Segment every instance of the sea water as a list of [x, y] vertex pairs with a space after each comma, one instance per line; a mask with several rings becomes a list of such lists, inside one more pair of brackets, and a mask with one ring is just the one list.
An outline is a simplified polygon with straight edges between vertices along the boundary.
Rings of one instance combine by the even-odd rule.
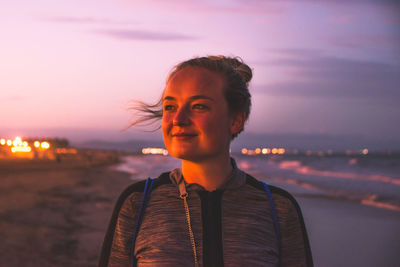
[[[324, 157], [300, 155], [296, 156], [250, 156], [237, 154], [233, 155], [239, 168], [259, 179], [273, 185], [281, 187], [296, 196], [309, 197], [317, 197], [346, 200], [390, 210], [400, 211], [400, 171], [399, 158], [387, 156], [338, 156]], [[122, 163], [115, 167], [118, 170], [130, 173], [133, 180], [142, 180], [148, 177], [157, 177], [162, 173], [180, 167], [180, 161], [170, 156], [154, 155], [133, 155], [125, 157]]]

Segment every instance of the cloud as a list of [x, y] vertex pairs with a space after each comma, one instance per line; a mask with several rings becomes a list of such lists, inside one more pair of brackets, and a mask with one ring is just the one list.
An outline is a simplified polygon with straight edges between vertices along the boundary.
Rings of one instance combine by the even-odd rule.
[[159, 41], [175, 41], [179, 40], [184, 41], [197, 39], [196, 37], [177, 33], [162, 32], [158, 32], [138, 30], [99, 30], [93, 32], [108, 36], [113, 38], [125, 40], [136, 40]]
[[[380, 13], [385, 17], [385, 21], [391, 24], [399, 26], [400, 22], [400, 0], [302, 0], [303, 2], [307, 2], [321, 4], [325, 4], [337, 7], [343, 7], [347, 9], [350, 5], [356, 7], [355, 11], [352, 15], [348, 16], [342, 13], [338, 13], [335, 17], [332, 18], [334, 22], [345, 23], [351, 23], [355, 15], [360, 15], [360, 11], [359, 7], [369, 7]], [[292, 1], [294, 0], [287, 0]]]
[[269, 49], [268, 52], [272, 52], [275, 56], [276, 54], [280, 56], [296, 58], [305, 58], [305, 59], [323, 55], [323, 50], [312, 49], [296, 48], [281, 48], [277, 49]]
[[399, 46], [400, 40], [400, 34], [396, 34], [365, 34], [341, 35], [343, 36], [338, 35], [329, 37], [328, 42], [333, 45], [338, 47], [349, 48], [354, 48], [358, 49], [367, 48], [371, 49], [379, 47], [380, 48], [384, 48], [400, 52]]
[[[172, 0], [168, 1], [158, 0], [147, 0], [148, 5], [153, 6], [165, 10], [170, 10], [174, 12], [186, 12], [190, 9], [190, 14], [199, 13], [204, 13], [211, 14], [209, 13], [224, 14], [241, 14], [280, 15], [287, 11], [287, 5], [275, 2], [276, 1], [254, 0], [247, 0], [225, 1], [208, 1], [186, 0]], [[131, 0], [131, 6], [138, 4]]]
[[290, 49], [286, 52], [287, 57], [269, 61], [263, 64], [272, 67], [280, 67], [289, 75], [285, 81], [277, 82], [270, 84], [254, 86], [255, 91], [273, 95], [312, 97], [327, 97], [350, 98], [400, 100], [400, 65], [393, 65], [381, 62], [365, 61], [327, 56], [317, 51], [313, 55], [312, 50], [297, 50]]
[[217, 2], [211, 2], [207, 5], [200, 7], [199, 10], [205, 12], [226, 13], [255, 14], [266, 15], [264, 14], [273, 15], [281, 15], [287, 11], [287, 7], [285, 4], [277, 3], [272, 1], [256, 0], [241, 0], [234, 2], [227, 2], [222, 5]]
[[[125, 40], [137, 40], [160, 41], [192, 40], [197, 39], [196, 37], [178, 33], [158, 32], [149, 31], [141, 30], [119, 29], [110, 29], [108, 30], [93, 30], [92, 32], [99, 34], [108, 36], [113, 38]], [[86, 25], [98, 24], [115, 25], [125, 25], [132, 24], [135, 22], [112, 20], [114, 19], [87, 17], [59, 16], [56, 16], [54, 17], [49, 17], [44, 20], [57, 23], [75, 24]]]
[[48, 17], [43, 20], [48, 21], [56, 23], [75, 24], [101, 24], [114, 25], [129, 24], [133, 24], [136, 22], [130, 21], [122, 21], [111, 19], [105, 18], [85, 17], [64, 16], [54, 16], [52, 17]]

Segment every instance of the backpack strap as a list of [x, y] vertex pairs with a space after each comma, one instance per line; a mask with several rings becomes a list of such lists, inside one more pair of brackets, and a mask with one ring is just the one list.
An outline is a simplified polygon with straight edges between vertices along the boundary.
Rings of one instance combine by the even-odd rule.
[[136, 239], [140, 228], [147, 203], [150, 197], [151, 192], [153, 184], [156, 179], [153, 179], [149, 177], [146, 181], [145, 183], [144, 190], [141, 201], [141, 205], [139, 209], [135, 230], [132, 241], [131, 252], [131, 256], [130, 265], [131, 267], [135, 267], [137, 265], [135, 256], [134, 255], [134, 251]]
[[270, 206], [273, 219], [274, 226], [277, 238], [278, 252], [278, 266], [280, 265], [281, 247], [281, 238], [278, 220], [277, 214], [272, 197], [272, 195], [268, 185], [264, 182], [262, 182], [264, 186], [269, 202], [270, 202]]

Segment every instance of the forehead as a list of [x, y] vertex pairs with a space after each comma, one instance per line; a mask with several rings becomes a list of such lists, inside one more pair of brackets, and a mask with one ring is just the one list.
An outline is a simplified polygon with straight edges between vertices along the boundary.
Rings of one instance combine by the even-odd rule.
[[220, 74], [214, 73], [206, 69], [200, 68], [191, 67], [187, 67], [174, 74], [168, 82], [164, 91], [163, 96], [183, 97], [197, 95], [206, 95], [215, 98], [223, 97], [223, 91], [224, 81]]

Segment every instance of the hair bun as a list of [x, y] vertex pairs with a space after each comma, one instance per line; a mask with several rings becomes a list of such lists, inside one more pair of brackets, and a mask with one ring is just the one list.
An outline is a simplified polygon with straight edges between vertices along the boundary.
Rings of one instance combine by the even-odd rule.
[[252, 77], [252, 71], [250, 67], [246, 64], [243, 61], [240, 57], [226, 57], [221, 55], [219, 56], [210, 56], [210, 58], [220, 60], [232, 67], [236, 72], [238, 72], [247, 85], [251, 81]]

